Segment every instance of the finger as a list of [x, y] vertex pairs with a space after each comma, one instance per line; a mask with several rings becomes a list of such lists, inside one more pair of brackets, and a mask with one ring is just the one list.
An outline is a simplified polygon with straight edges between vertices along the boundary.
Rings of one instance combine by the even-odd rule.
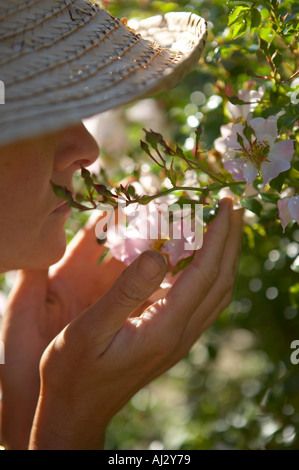
[[[212, 325], [216, 321], [218, 317], [229, 304], [232, 298], [232, 285], [235, 278], [241, 246], [243, 219], [243, 210], [233, 211], [230, 221], [230, 230], [227, 238], [218, 279], [208, 293], [206, 297], [191, 317], [185, 329], [178, 339], [174, 338], [171, 359], [173, 364], [185, 356], [193, 345], [204, 331]], [[161, 312], [163, 309], [163, 304], [154, 305], [156, 312], [160, 315], [156, 315], [158, 331], [162, 329], [161, 321]], [[164, 364], [159, 371], [160, 374], [166, 369]], [[227, 288], [225, 283], [230, 277], [231, 279]], [[168, 328], [169, 337], [172, 331]], [[153, 307], [150, 311], [155, 313]], [[163, 343], [168, 343], [165, 339]], [[158, 337], [157, 331], [155, 336]]]
[[157, 252], [151, 251], [146, 251], [139, 256], [121, 275], [106, 293], [87, 310], [70, 324], [70, 328], [80, 328], [81, 332], [85, 331], [89, 340], [94, 340], [96, 344], [104, 350], [114, 336], [119, 330], [130, 315], [134, 311], [151, 296], [161, 283], [166, 273], [167, 267], [163, 256]]
[[238, 210], [232, 212], [229, 234], [227, 238], [218, 278], [197, 310], [190, 320], [183, 337], [184, 344], [192, 344], [197, 340], [201, 333], [214, 323], [223, 310], [228, 306], [231, 301], [236, 276], [238, 268], [238, 263], [241, 250], [243, 222], [243, 210]]
[[219, 212], [215, 219], [210, 223], [204, 236], [203, 246], [196, 254], [193, 261], [184, 271], [165, 297], [164, 302], [164, 306], [171, 316], [173, 325], [179, 327], [187, 323], [194, 312], [204, 299], [214, 283], [217, 279], [229, 230], [232, 202], [229, 198], [222, 201]]
[[125, 269], [125, 265], [121, 262], [109, 255], [100, 263], [99, 261], [103, 255], [106, 249], [103, 245], [99, 244], [95, 232], [95, 225], [104, 215], [98, 216], [92, 219], [86, 226], [79, 231], [69, 244], [65, 254], [61, 260], [51, 268], [51, 275], [52, 285], [58, 286], [63, 284], [63, 291], [66, 296], [69, 293], [72, 297], [76, 297], [76, 301], [80, 311], [84, 310], [98, 299], [116, 280]]
[[209, 318], [204, 325], [201, 325], [201, 330], [195, 334], [193, 330], [190, 336], [190, 331], [185, 331], [179, 343], [176, 348], [171, 350], [172, 352], [171, 359], [171, 363], [162, 363], [161, 367], [155, 371], [155, 375], [158, 376], [160, 375], [187, 355], [193, 345], [198, 339], [199, 335], [203, 333], [206, 329], [210, 327], [212, 324], [218, 317], [224, 309], [229, 301], [229, 298], [224, 298], [217, 308]]
[[216, 307], [214, 311], [208, 316], [204, 323], [200, 325], [200, 331], [198, 331], [199, 334], [195, 337], [192, 343], [193, 344], [194, 344], [200, 335], [205, 331], [212, 326], [221, 314], [230, 303], [232, 298], [231, 293], [227, 293], [222, 300]]
[[174, 275], [170, 275], [170, 273], [168, 273], [163, 281], [163, 282], [159, 287], [150, 297], [145, 303], [140, 306], [137, 310], [133, 312], [132, 316], [135, 317], [139, 316], [151, 305], [159, 301], [159, 300], [164, 298], [174, 283], [179, 277], [181, 275], [182, 271], [180, 271]]

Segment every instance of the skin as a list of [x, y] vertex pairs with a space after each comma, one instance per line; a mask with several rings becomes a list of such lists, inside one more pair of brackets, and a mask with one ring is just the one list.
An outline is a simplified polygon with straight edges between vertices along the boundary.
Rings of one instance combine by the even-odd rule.
[[72, 189], [72, 178], [75, 171], [82, 165], [87, 165], [93, 162], [98, 156], [99, 150], [94, 140], [87, 132], [84, 126], [80, 124], [59, 132], [20, 142], [0, 148], [0, 179], [1, 197], [0, 218], [1, 222], [0, 243], [0, 271], [23, 268], [30, 269], [47, 267], [60, 259], [65, 249], [65, 235], [63, 226], [69, 213], [65, 212], [55, 212], [56, 207], [63, 202], [53, 192], [50, 182]]
[[144, 253], [127, 268], [111, 257], [99, 266], [96, 262], [103, 249], [95, 240], [94, 225], [87, 226], [79, 232], [65, 252], [65, 237], [63, 227], [68, 212], [53, 213], [53, 208], [62, 202], [53, 194], [50, 181], [71, 188], [71, 177], [80, 164], [91, 164], [99, 150], [83, 126], [79, 125], [65, 130], [5, 148], [0, 149], [0, 168], [7, 168], [0, 175], [1, 193], [4, 183], [6, 203], [0, 210], [5, 224], [1, 224], [0, 247], [0, 264], [3, 270], [19, 268], [18, 280], [10, 296], [3, 327], [6, 363], [0, 367], [3, 396], [2, 419], [2, 439], [8, 449], [103, 449], [106, 428], [113, 417], [138, 390], [178, 362], [231, 301], [241, 245], [242, 223], [242, 211], [233, 211], [231, 199], [223, 199], [218, 215], [209, 225], [204, 237], [203, 247], [196, 254], [194, 259], [160, 300], [152, 304], [149, 299], [158, 290], [166, 271], [165, 259], [159, 253], [151, 251]]

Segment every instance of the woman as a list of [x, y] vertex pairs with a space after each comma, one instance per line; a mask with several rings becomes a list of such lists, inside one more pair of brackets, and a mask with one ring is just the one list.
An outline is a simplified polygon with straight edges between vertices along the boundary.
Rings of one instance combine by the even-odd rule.
[[[0, 187], [1, 193], [0, 271], [19, 270], [18, 279], [10, 295], [4, 319], [2, 339], [5, 346], [5, 364], [0, 366], [2, 394], [2, 440], [7, 449], [102, 449], [104, 444], [105, 429], [114, 415], [138, 390], [184, 357], [201, 333], [212, 324], [231, 299], [241, 239], [242, 212], [233, 210], [230, 199], [223, 200], [218, 215], [208, 227], [201, 249], [162, 300], [152, 305], [147, 301], [159, 287], [166, 272], [165, 260], [159, 253], [151, 251], [144, 253], [126, 269], [114, 259], [100, 266], [96, 263], [102, 249], [96, 242], [93, 225], [86, 226], [67, 248], [63, 226], [71, 211], [66, 203], [53, 193], [51, 182], [72, 189], [72, 176], [79, 167], [91, 164], [99, 154], [96, 143], [80, 122], [82, 118], [131, 101], [174, 84], [198, 60], [206, 35], [205, 22], [194, 15], [171, 15], [141, 23], [140, 30], [143, 36], [159, 38], [160, 44], [147, 41], [96, 5], [80, 0], [44, 2], [9, 0], [1, 4], [0, 78], [5, 84], [6, 100], [1, 109]], [[169, 47], [183, 42], [180, 51]]]

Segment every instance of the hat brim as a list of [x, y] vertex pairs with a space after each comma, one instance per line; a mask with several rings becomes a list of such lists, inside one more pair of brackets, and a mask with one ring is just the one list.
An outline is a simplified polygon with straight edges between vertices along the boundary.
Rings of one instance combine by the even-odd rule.
[[28, 21], [29, 8], [9, 15], [1, 21], [5, 27], [0, 34], [0, 78], [5, 84], [5, 104], [0, 106], [1, 145], [57, 130], [76, 123], [85, 118], [131, 102], [175, 86], [181, 78], [195, 66], [205, 45], [207, 29], [205, 20], [192, 13], [171, 13], [146, 19], [134, 24], [134, 30], [96, 5], [80, 0], [66, 0], [70, 7], [57, 11], [57, 4], [63, 5], [61, 1], [56, 1], [56, 11], [49, 12], [45, 20], [45, 10], [34, 11], [34, 4], [31, 8], [32, 20]]

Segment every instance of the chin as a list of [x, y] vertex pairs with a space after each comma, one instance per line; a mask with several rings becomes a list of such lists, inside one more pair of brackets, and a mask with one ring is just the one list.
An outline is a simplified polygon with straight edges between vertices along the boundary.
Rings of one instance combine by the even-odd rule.
[[35, 262], [37, 269], [42, 269], [47, 268], [56, 263], [62, 258], [65, 252], [67, 243], [66, 237], [64, 230], [62, 235], [58, 239], [57, 234], [53, 242], [52, 240], [40, 253], [37, 257]]
[[58, 230], [46, 232], [46, 236], [40, 236], [30, 240], [30, 236], [25, 239], [15, 241], [15, 249], [11, 251], [7, 251], [7, 250], [0, 254], [0, 269], [2, 272], [22, 269], [25, 270], [32, 270], [47, 269], [52, 265], [58, 262], [63, 256], [65, 252], [67, 243], [66, 236], [64, 229], [60, 227]]
[[63, 256], [65, 252], [67, 243], [66, 239], [66, 235], [63, 229], [58, 235], [57, 233], [51, 237], [48, 236], [45, 240], [39, 242], [30, 250], [28, 250], [28, 257], [22, 261], [23, 266], [17, 268], [19, 269], [31, 269], [36, 270], [43, 269], [47, 269], [51, 266], [59, 261]]

